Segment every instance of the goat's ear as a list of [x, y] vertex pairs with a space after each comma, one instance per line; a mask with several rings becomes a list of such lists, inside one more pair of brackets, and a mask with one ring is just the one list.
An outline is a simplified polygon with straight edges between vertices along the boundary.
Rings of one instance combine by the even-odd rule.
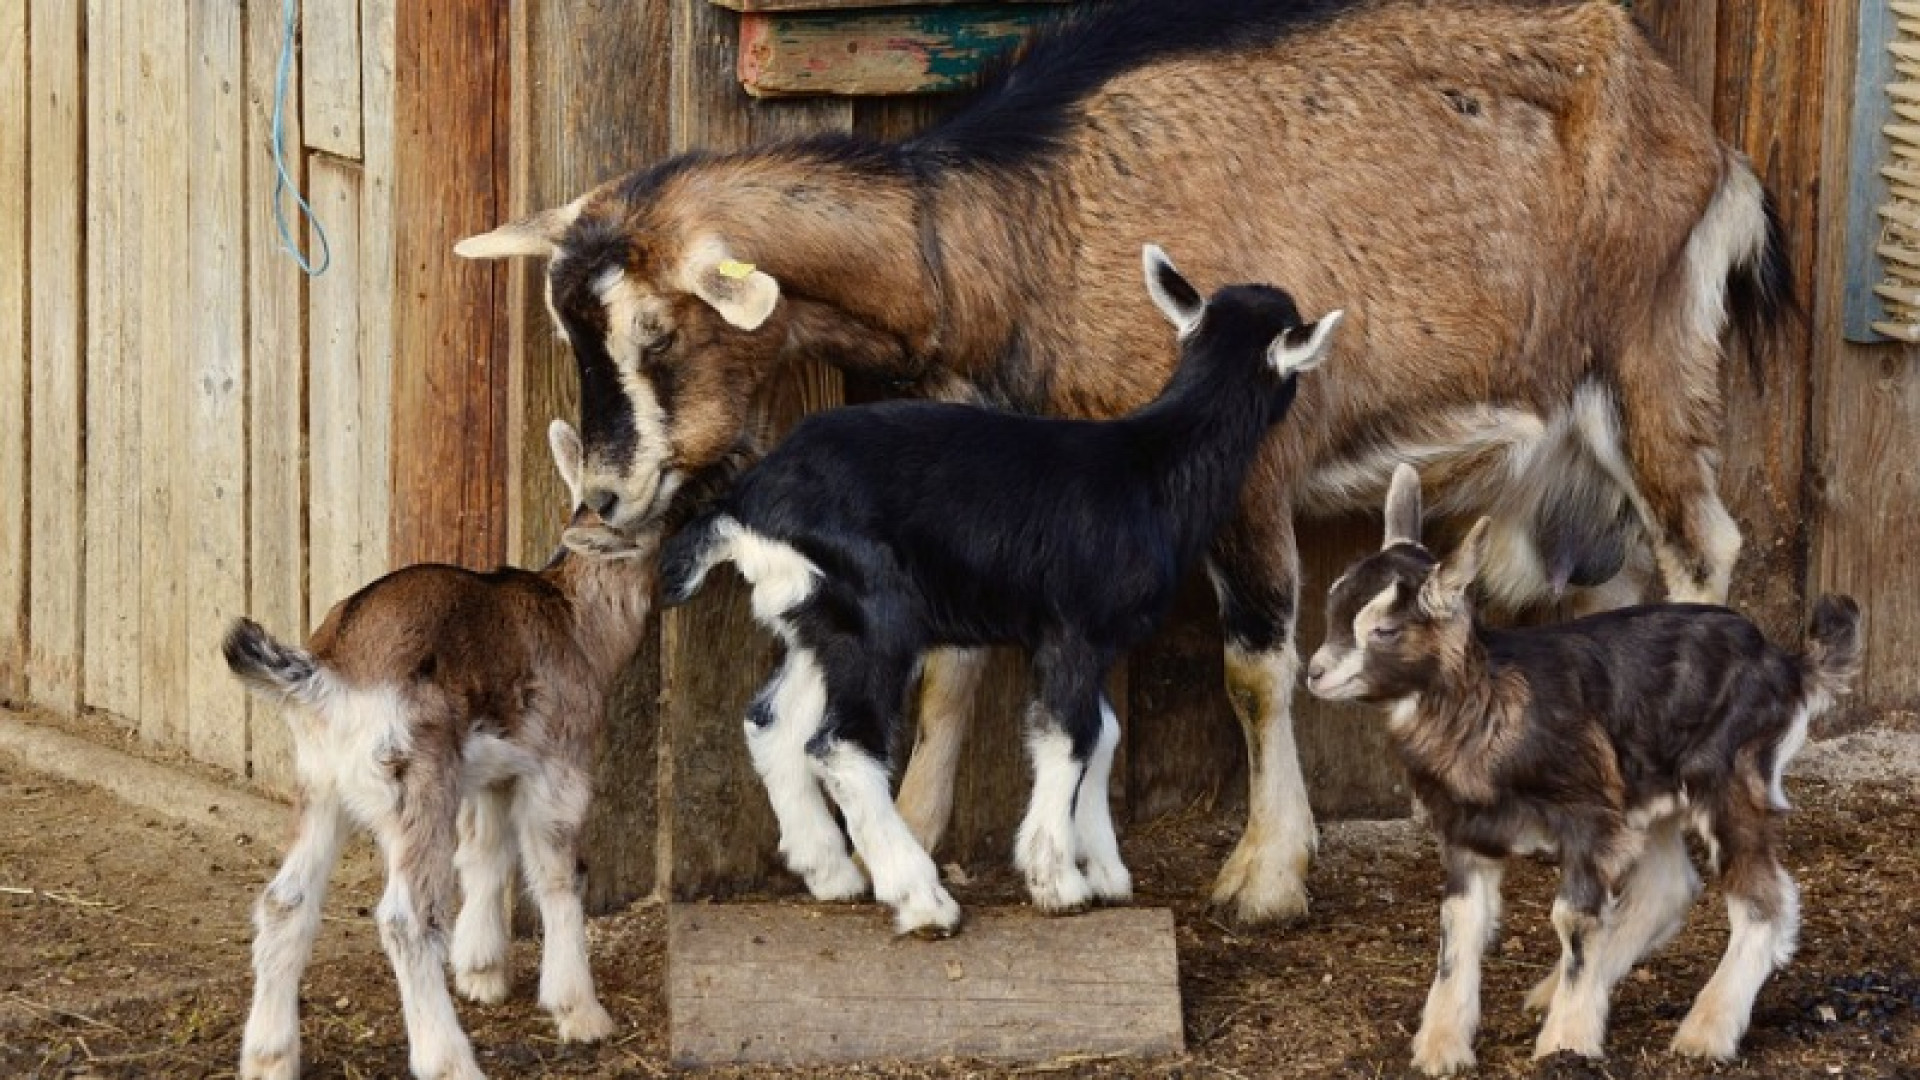
[[1268, 359], [1276, 371], [1283, 376], [1311, 370], [1319, 366], [1325, 357], [1332, 333], [1344, 316], [1343, 310], [1334, 310], [1313, 323], [1292, 327], [1278, 335], [1269, 346]]
[[556, 466], [569, 492], [572, 506], [580, 506], [580, 475], [583, 452], [581, 441], [575, 430], [563, 419], [554, 419], [549, 426], [549, 441]]
[[578, 217], [586, 200], [583, 196], [565, 206], [544, 210], [519, 220], [502, 225], [488, 232], [467, 237], [456, 244], [454, 250], [457, 255], [470, 259], [494, 259], [519, 256], [550, 258], [559, 252], [559, 240]]
[[1183, 337], [1197, 325], [1204, 310], [1204, 300], [1198, 291], [1181, 275], [1161, 248], [1153, 244], [1143, 246], [1142, 259], [1147, 289], [1157, 307]]
[[1385, 528], [1382, 551], [1400, 544], [1419, 545], [1421, 536], [1422, 506], [1420, 479], [1413, 465], [1402, 463], [1395, 470], [1390, 486], [1385, 507]]
[[1484, 517], [1478, 520], [1458, 547], [1435, 567], [1422, 587], [1420, 602], [1424, 611], [1437, 616], [1449, 616], [1458, 611], [1468, 588], [1479, 575], [1486, 548], [1490, 519]]
[[681, 265], [682, 286], [711, 306], [732, 326], [745, 331], [758, 330], [771, 315], [780, 298], [780, 286], [772, 276], [733, 256], [722, 241], [708, 239], [694, 244]]

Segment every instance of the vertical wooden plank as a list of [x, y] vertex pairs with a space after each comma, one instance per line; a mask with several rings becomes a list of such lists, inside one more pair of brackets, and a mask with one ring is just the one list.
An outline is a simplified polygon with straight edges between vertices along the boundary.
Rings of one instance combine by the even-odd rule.
[[[666, 100], [670, 59], [669, 3], [661, 0], [609, 6], [550, 4], [515, 7], [511, 206], [508, 217], [563, 203], [595, 184], [665, 156], [668, 135], [667, 109], [634, 109], [633, 102]], [[660, 669], [657, 623], [609, 703], [606, 732], [596, 755], [595, 796], [584, 840], [590, 908], [603, 911], [649, 893], [655, 885], [656, 772]], [[518, 259], [509, 267], [510, 367], [514, 390], [507, 435], [511, 459], [509, 550], [522, 564], [540, 564], [554, 551], [566, 509], [566, 496], [551, 460], [545, 432], [552, 417], [577, 418], [577, 375], [569, 352], [557, 342], [543, 299], [544, 266]]]
[[122, 300], [135, 305], [128, 346], [142, 369], [140, 392], [140, 678], [139, 725], [142, 737], [153, 743], [180, 744], [185, 734], [187, 637], [187, 545], [191, 511], [186, 436], [191, 372], [188, 298], [179, 261], [189, 223], [189, 160], [186, 117], [187, 16], [182, 0], [158, 0], [135, 6], [128, 44], [138, 55], [129, 86], [128, 103], [137, 145], [134, 173], [137, 177], [138, 214], [127, 208], [137, 246], [137, 286]]
[[1633, 15], [1658, 44], [1666, 58], [1702, 105], [1710, 107], [1715, 93], [1719, 0], [1638, 0], [1633, 5]]
[[69, 714], [77, 708], [81, 676], [82, 608], [81, 466], [83, 449], [84, 216], [85, 150], [83, 143], [83, 8], [65, 0], [33, 0], [29, 8], [31, 85], [28, 115], [31, 295], [29, 319], [32, 407], [29, 458], [30, 558], [33, 574], [30, 597], [28, 694], [38, 705]]
[[128, 331], [140, 247], [131, 231], [138, 223], [126, 211], [129, 186], [136, 181], [127, 76], [137, 62], [137, 51], [126, 30], [133, 17], [127, 6], [92, 0], [87, 4], [89, 107], [86, 366], [88, 451], [85, 463], [85, 638], [88, 649], [82, 703], [132, 725], [139, 715], [139, 617], [140, 558], [139, 475], [139, 391], [145, 365], [136, 361]]
[[1920, 654], [1912, 645], [1920, 636], [1920, 563], [1912, 548], [1920, 528], [1920, 348], [1902, 345], [1861, 346], [1844, 341], [1839, 330], [1844, 303], [1843, 238], [1848, 210], [1844, 197], [1849, 150], [1846, 134], [1859, 101], [1852, 96], [1852, 47], [1857, 31], [1852, 3], [1830, 4], [1828, 68], [1825, 83], [1823, 191], [1831, 196], [1820, 208], [1819, 288], [1814, 293], [1815, 478], [1807, 511], [1813, 526], [1810, 593], [1840, 591], [1858, 597], [1866, 612], [1865, 672], [1848, 708], [1867, 715], [1888, 710], [1920, 711]]
[[241, 685], [229, 676], [216, 642], [229, 622], [246, 610], [245, 314], [246, 292], [241, 0], [195, 0], [190, 9], [189, 98], [191, 295], [193, 299], [188, 429], [190, 491], [187, 611], [187, 745], [194, 758], [243, 774], [247, 765], [247, 700]]
[[361, 181], [359, 166], [324, 155], [309, 155], [308, 170], [312, 206], [328, 231], [332, 246], [332, 266], [310, 282], [310, 409], [309, 581], [315, 617], [366, 583], [366, 565], [385, 554], [365, 551], [361, 499], [365, 466], [362, 456], [363, 402], [367, 394], [360, 362], [359, 284]]
[[[744, 591], [730, 578], [719, 588], [709, 587], [695, 604], [664, 614], [662, 633], [664, 707], [661, 722], [661, 879], [678, 896], [739, 887], [761, 880], [772, 863], [776, 838], [772, 816], [744, 748], [739, 725], [752, 694], [773, 670], [776, 648], [750, 617]], [[703, 3], [686, 3], [673, 9], [672, 149], [739, 147], [786, 135], [850, 127], [852, 111], [845, 100], [780, 103], [751, 101], [734, 78], [738, 16]], [[772, 433], [782, 433], [804, 412], [841, 401], [838, 373], [812, 365], [784, 374], [767, 396], [765, 417]], [[716, 655], [729, 658], [725, 665], [712, 663]]]
[[302, 101], [306, 146], [351, 159], [362, 157], [362, 70], [360, 12], [357, 0], [301, 0]]
[[[294, 260], [282, 251], [272, 209], [276, 172], [270, 151], [276, 68], [283, 42], [280, 5], [255, 3], [245, 5], [247, 318], [247, 400], [249, 612], [276, 634], [300, 636], [307, 631], [305, 501], [305, 279]], [[255, 701], [249, 719], [252, 775], [267, 787], [287, 793], [293, 786], [290, 740], [277, 708]], [[283, 119], [288, 168], [297, 183], [305, 183], [301, 148], [299, 56], [294, 55]], [[305, 236], [294, 217], [295, 237]]]
[[407, 153], [395, 155], [393, 211], [396, 249], [393, 326], [395, 364], [392, 401], [393, 463], [391, 555], [396, 565], [433, 559], [473, 565], [492, 565], [504, 559], [506, 365], [503, 273], [493, 266], [457, 259], [451, 249], [458, 238], [496, 226], [504, 203], [504, 95], [507, 90], [506, 7], [449, 0], [421, 0], [395, 6], [395, 140]]
[[0, 4], [0, 490], [10, 494], [0, 498], [0, 702], [26, 698], [27, 598], [29, 571], [27, 544], [28, 490], [28, 351], [26, 309], [28, 290], [28, 160], [27, 9], [24, 3]]
[[[1822, 94], [1826, 64], [1828, 5], [1794, 0], [1756, 0], [1748, 4], [1720, 4], [1715, 119], [1723, 136], [1746, 152], [1778, 205], [1801, 303], [1807, 303], [1815, 286], [1814, 265], [1826, 193], [1818, 186], [1822, 147]], [[1727, 423], [1721, 488], [1746, 540], [1730, 600], [1773, 634], [1794, 641], [1802, 618], [1808, 536], [1802, 504], [1810, 426], [1809, 359], [1803, 342], [1791, 356], [1772, 359], [1756, 382], [1743, 363], [1726, 366]]]
[[394, 0], [362, 0], [360, 12], [362, 81], [362, 157], [358, 272], [359, 360], [361, 367], [361, 511], [362, 581], [369, 580], [388, 569], [391, 457], [392, 316], [394, 277], [393, 215], [394, 119]]

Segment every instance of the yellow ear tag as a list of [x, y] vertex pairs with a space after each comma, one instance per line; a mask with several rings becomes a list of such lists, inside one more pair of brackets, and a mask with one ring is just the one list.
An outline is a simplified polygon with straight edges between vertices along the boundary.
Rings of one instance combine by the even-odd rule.
[[756, 268], [753, 264], [733, 259], [726, 259], [718, 264], [717, 271], [723, 277], [734, 280], [743, 280], [753, 273]]

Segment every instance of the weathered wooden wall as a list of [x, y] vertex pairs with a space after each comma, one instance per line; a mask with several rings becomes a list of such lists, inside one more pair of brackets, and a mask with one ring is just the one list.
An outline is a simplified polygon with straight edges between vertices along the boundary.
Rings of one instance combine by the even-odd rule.
[[230, 618], [250, 612], [278, 633], [303, 635], [310, 618], [387, 566], [388, 421], [393, 55], [391, 0], [307, 0], [301, 12], [305, 43], [290, 72], [285, 117], [290, 171], [306, 187], [333, 244], [333, 266], [311, 281], [277, 248], [269, 140], [282, 27], [279, 3], [202, 0], [33, 2], [0, 13], [0, 297], [0, 695], [62, 713], [103, 715], [143, 738], [287, 791], [292, 777], [277, 710], [248, 700], [225, 672], [217, 642]]

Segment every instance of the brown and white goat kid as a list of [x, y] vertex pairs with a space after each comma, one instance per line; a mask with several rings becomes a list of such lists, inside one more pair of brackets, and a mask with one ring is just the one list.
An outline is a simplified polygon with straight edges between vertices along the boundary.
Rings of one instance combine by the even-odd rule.
[[[1003, 77], [931, 131], [897, 143], [829, 136], [723, 154], [687, 153], [457, 246], [466, 257], [548, 257], [549, 304], [580, 368], [588, 502], [618, 523], [662, 515], [689, 481], [748, 437], [757, 393], [795, 360], [822, 361], [914, 394], [1065, 417], [1112, 418], [1144, 405], [1167, 380], [1176, 356], [1130, 285], [1140, 244], [1176, 228], [1184, 266], [1203, 293], [1228, 280], [1285, 281], [1303, 309], [1353, 308], [1337, 357], [1345, 377], [1304, 387], [1295, 420], [1271, 436], [1209, 558], [1228, 642], [1225, 669], [1250, 753], [1248, 826], [1214, 893], [1247, 922], [1301, 916], [1314, 831], [1290, 719], [1300, 574], [1293, 518], [1377, 507], [1396, 461], [1416, 461], [1447, 486], [1446, 513], [1495, 516], [1489, 585], [1517, 606], [1565, 584], [1603, 582], [1620, 564], [1620, 528], [1649, 538], [1670, 597], [1721, 601], [1741, 541], [1716, 492], [1723, 333], [1744, 326], [1748, 344], [1774, 340], [1789, 304], [1785, 262], [1760, 183], [1615, 0], [1520, 3], [1460, 0], [1113, 0], [1037, 40]], [[981, 651], [943, 648], [926, 658], [919, 741], [898, 798], [917, 836], [931, 849], [945, 827]]]
[[442, 1080], [482, 1075], [445, 985], [446, 929], [453, 914], [455, 873], [463, 896], [450, 953], [457, 986], [470, 999], [495, 1004], [509, 994], [507, 897], [518, 861], [545, 928], [538, 1000], [555, 1017], [561, 1041], [596, 1041], [612, 1033], [615, 1023], [596, 997], [588, 961], [576, 846], [591, 794], [592, 755], [608, 689], [639, 644], [653, 584], [653, 546], [616, 533], [579, 504], [580, 443], [572, 428], [556, 419], [548, 435], [576, 508], [560, 554], [538, 573], [509, 567], [484, 574], [444, 565], [419, 565], [389, 574], [336, 605], [301, 650], [276, 641], [249, 619], [236, 622], [223, 646], [229, 666], [250, 688], [289, 704], [300, 799], [297, 839], [255, 908], [255, 995], [243, 1038], [242, 1078], [293, 1078], [299, 1071], [298, 987], [319, 925], [326, 886], [349, 823], [370, 829], [386, 859], [388, 884], [376, 912], [381, 940], [398, 978], [414, 1076]]
[[1420, 544], [1420, 480], [1411, 466], [1401, 465], [1390, 488], [1383, 550], [1351, 566], [1331, 589], [1326, 641], [1309, 664], [1308, 687], [1321, 698], [1389, 704], [1389, 731], [1440, 840], [1447, 875], [1439, 967], [1414, 1044], [1414, 1066], [1436, 1075], [1473, 1065], [1481, 954], [1497, 924], [1503, 858], [1537, 850], [1558, 855], [1562, 883], [1551, 914], [1563, 947], [1559, 966], [1529, 995], [1528, 1008], [1548, 1008], [1535, 1057], [1562, 1051], [1601, 1056], [1610, 989], [1639, 959], [1677, 933], [1700, 887], [1683, 844], [1689, 826], [1702, 838], [1724, 883], [1732, 932], [1725, 955], [1672, 1041], [1675, 1052], [1718, 1060], [1733, 1057], [1765, 976], [1790, 958], [1798, 930], [1798, 891], [1775, 854], [1775, 814], [1787, 808], [1780, 774], [1806, 739], [1808, 726], [1859, 670], [1861, 613], [1849, 597], [1818, 599], [1803, 654], [1772, 646], [1749, 620], [1721, 606], [1666, 604], [1627, 608], [1552, 626], [1500, 631], [1479, 627], [1469, 594], [1487, 550], [1487, 521], [1479, 521], [1453, 555], [1439, 561]]

